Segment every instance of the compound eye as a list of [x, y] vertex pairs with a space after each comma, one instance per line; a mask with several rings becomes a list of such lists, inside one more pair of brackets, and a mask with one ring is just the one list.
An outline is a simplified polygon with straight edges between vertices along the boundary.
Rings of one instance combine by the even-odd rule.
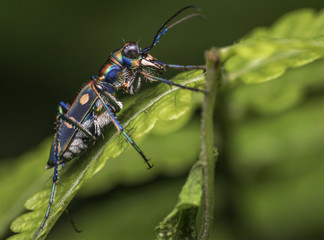
[[131, 59], [135, 59], [139, 57], [140, 51], [139, 47], [137, 43], [130, 43], [125, 46], [124, 47], [122, 51], [122, 55], [126, 57]]

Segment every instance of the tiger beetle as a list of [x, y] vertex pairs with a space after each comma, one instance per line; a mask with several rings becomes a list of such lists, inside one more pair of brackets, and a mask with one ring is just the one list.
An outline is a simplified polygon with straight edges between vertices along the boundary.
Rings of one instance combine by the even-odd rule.
[[123, 107], [122, 103], [116, 98], [116, 94], [120, 92], [131, 94], [139, 90], [141, 83], [141, 77], [150, 81], [162, 82], [171, 86], [176, 86], [180, 88], [204, 93], [204, 90], [190, 87], [178, 84], [166, 79], [153, 75], [154, 72], [160, 73], [168, 68], [183, 70], [198, 69], [205, 69], [205, 66], [190, 66], [167, 64], [158, 61], [148, 53], [158, 42], [161, 36], [176, 25], [193, 17], [204, 17], [198, 13], [193, 13], [186, 16], [171, 24], [169, 24], [174, 18], [184, 11], [191, 8], [199, 10], [196, 6], [187, 6], [177, 12], [163, 24], [157, 32], [151, 45], [141, 50], [137, 42], [127, 42], [119, 49], [111, 53], [107, 61], [99, 71], [99, 75], [91, 78], [90, 82], [84, 86], [74, 101], [72, 105], [62, 102], [59, 103], [56, 119], [56, 130], [50, 151], [49, 159], [46, 168], [48, 169], [54, 167], [53, 184], [47, 210], [42, 222], [35, 234], [33, 239], [36, 239], [48, 219], [54, 199], [58, 178], [58, 166], [63, 165], [67, 162], [78, 156], [93, 142], [102, 134], [103, 128], [112, 123], [114, 124], [117, 129], [142, 157], [149, 168], [153, 167], [143, 152], [127, 133], [116, 117], [116, 115]]

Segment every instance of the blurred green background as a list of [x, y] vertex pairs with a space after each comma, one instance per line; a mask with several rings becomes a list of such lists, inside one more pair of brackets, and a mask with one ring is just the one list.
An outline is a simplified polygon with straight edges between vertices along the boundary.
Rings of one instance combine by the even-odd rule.
[[[26, 159], [38, 160], [35, 171], [42, 172], [46, 162], [47, 154], [39, 144], [54, 132], [53, 127], [58, 102], [63, 100], [71, 103], [79, 90], [91, 75], [95, 75], [110, 53], [122, 45], [123, 39], [137, 41], [144, 47], [150, 44], [155, 33], [162, 23], [176, 11], [186, 5], [198, 4], [207, 20], [192, 19], [171, 30], [152, 51], [152, 55], [167, 63], [186, 64], [204, 64], [204, 51], [212, 46], [222, 46], [231, 45], [257, 26], [269, 26], [279, 17], [291, 10], [308, 7], [319, 9], [324, 5], [322, 1], [291, 0], [281, 1], [244, 0], [192, 1], [135, 1], [111, 2], [99, 0], [87, 1], [0, 1], [2, 93], [0, 97], [2, 110], [0, 149], [1, 167], [0, 186], [15, 181], [15, 170]], [[271, 82], [253, 86], [240, 86], [232, 91], [225, 102], [218, 105], [220, 113], [224, 103], [228, 108], [227, 146], [223, 147], [223, 142], [217, 142], [222, 152], [216, 170], [216, 196], [215, 223], [213, 239], [303, 239], [307, 238], [324, 239], [322, 224], [324, 220], [324, 191], [321, 187], [324, 175], [322, 140], [324, 135], [323, 115], [324, 111], [323, 85], [324, 78], [321, 73], [324, 68], [324, 61], [318, 61], [306, 67], [289, 71], [283, 76]], [[155, 161], [167, 151], [176, 154], [186, 153], [186, 147], [181, 151], [172, 148], [176, 143], [183, 142], [193, 151], [187, 162], [180, 167], [170, 166], [178, 170], [171, 173], [155, 176], [151, 182], [140, 181], [123, 185], [122, 181], [100, 186], [93, 194], [87, 187], [77, 200], [73, 201], [70, 208], [79, 227], [83, 229], [83, 233], [76, 234], [68, 222], [68, 218], [63, 216], [51, 232], [48, 239], [150, 239], [154, 237], [153, 228], [173, 207], [188, 170], [199, 152], [199, 109], [191, 121], [173, 135], [148, 137], [141, 145], [145, 149], [151, 149], [149, 156]], [[117, 161], [134, 157], [132, 149], [128, 149]], [[23, 211], [23, 201], [17, 204], [16, 215]], [[217, 127], [221, 119], [216, 119], [216, 135], [223, 131]], [[172, 146], [161, 147], [164, 142], [173, 142]], [[30, 150], [40, 154], [21, 155]], [[11, 189], [19, 199], [19, 190]], [[7, 225], [2, 227], [8, 235], [9, 229]], [[143, 168], [143, 175], [147, 174], [142, 164], [138, 164]]]

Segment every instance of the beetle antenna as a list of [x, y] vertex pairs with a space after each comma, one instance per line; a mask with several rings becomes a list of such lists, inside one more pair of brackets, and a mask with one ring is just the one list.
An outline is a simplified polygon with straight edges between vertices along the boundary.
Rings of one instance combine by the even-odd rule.
[[199, 17], [204, 19], [204, 16], [200, 14], [197, 13], [188, 15], [189, 16], [184, 17], [172, 24], [168, 26], [167, 25], [168, 23], [181, 13], [187, 9], [192, 8], [197, 9], [195, 10], [201, 11], [199, 10], [201, 9], [196, 6], [187, 6], [181, 9], [177, 12], [164, 23], [157, 32], [155, 36], [151, 45], [143, 50], [142, 53], [148, 52], [151, 49], [156, 45], [161, 36], [167, 32], [167, 31], [175, 26], [180, 23], [194, 17]]

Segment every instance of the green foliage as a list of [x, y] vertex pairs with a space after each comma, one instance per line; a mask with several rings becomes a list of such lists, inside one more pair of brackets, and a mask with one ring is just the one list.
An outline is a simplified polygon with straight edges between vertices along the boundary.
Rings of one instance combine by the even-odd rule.
[[[253, 31], [235, 45], [217, 49], [224, 69], [224, 84], [218, 88], [215, 125], [216, 131], [216, 140], [219, 150], [223, 173], [216, 168], [215, 221], [213, 232], [215, 238], [249, 238], [264, 239], [310, 237], [321, 230], [324, 213], [323, 203], [324, 195], [321, 184], [324, 179], [322, 136], [324, 136], [323, 105], [324, 80], [323, 75], [324, 63], [322, 59], [324, 55], [324, 12], [317, 13], [309, 9], [288, 13], [269, 28], [260, 28]], [[199, 142], [197, 118], [192, 119], [194, 108], [203, 101], [199, 94], [159, 85], [129, 99], [119, 117], [136, 141], [142, 141], [141, 147], [156, 163], [154, 169], [146, 173], [144, 164], [138, 164], [141, 159], [129, 149], [123, 150], [127, 145], [114, 129], [106, 130], [105, 139], [98, 141], [91, 150], [79, 158], [70, 162], [67, 167], [59, 171], [60, 180], [50, 216], [39, 239], [44, 239], [59, 217], [78, 191], [80, 198], [89, 198], [106, 192], [121, 184], [125, 186], [139, 185], [160, 176], [174, 177], [183, 174], [190, 168], [199, 153]], [[155, 181], [154, 188], [143, 189], [143, 196], [138, 196], [132, 192], [121, 194], [123, 200], [113, 199], [108, 205], [88, 206], [78, 218], [92, 230], [84, 235], [98, 239], [100, 231], [107, 230], [107, 238], [153, 239], [152, 229], [175, 203], [168, 198], [164, 201], [164, 197], [169, 194], [175, 202], [175, 193], [179, 191], [182, 182], [175, 180], [176, 186], [158, 185]], [[17, 218], [11, 225], [12, 231], [19, 233], [9, 239], [30, 239], [39, 226], [47, 207], [51, 186], [50, 174], [35, 170], [49, 149], [49, 141], [38, 149], [22, 157], [22, 164], [1, 167], [1, 179], [0, 194], [5, 197], [6, 203], [0, 206], [1, 215], [0, 226], [7, 223], [22, 209], [17, 206], [33, 193], [38, 192], [26, 201], [25, 207], [31, 211]], [[202, 182], [201, 168], [195, 165], [181, 191], [178, 202], [175, 207], [156, 228], [157, 239], [197, 239], [196, 213], [201, 204]], [[205, 80], [200, 70], [177, 75], [173, 80], [179, 83], [202, 87]], [[48, 238], [61, 239], [63, 235], [73, 237], [65, 232], [58, 231], [50, 234]], [[231, 219], [224, 218], [228, 212], [232, 212]], [[44, 179], [48, 179], [45, 187], [40, 187]], [[142, 218], [143, 212], [149, 212], [146, 218]], [[114, 232], [115, 226], [119, 226], [120, 232]], [[124, 229], [132, 229], [128, 236]], [[88, 224], [89, 218], [98, 219]], [[167, 205], [159, 205], [160, 199]], [[152, 228], [141, 227], [141, 223]], [[16, 181], [10, 181], [11, 177], [15, 177]], [[149, 201], [154, 203], [147, 208]], [[62, 224], [64, 230], [67, 224]]]
[[179, 200], [173, 211], [158, 225], [155, 229], [157, 235], [157, 239], [161, 240], [168, 239], [197, 239], [196, 221], [196, 217], [198, 209], [200, 205], [202, 194], [202, 172], [201, 163], [199, 160], [193, 167], [188, 178], [179, 195]]
[[[83, 156], [73, 161], [60, 171], [59, 175], [60, 181], [55, 194], [55, 200], [52, 206], [51, 213], [43, 230], [40, 234], [40, 239], [44, 239], [63, 211], [86, 180], [90, 178], [103, 167], [108, 159], [117, 157], [127, 145], [124, 142], [122, 136], [116, 133], [112, 135], [114, 128], [105, 134], [105, 140], [99, 140], [94, 148]], [[189, 91], [180, 91], [176, 88], [170, 88], [167, 86], [160, 85], [153, 90], [150, 89], [136, 99], [132, 98], [132, 104], [120, 113], [121, 116], [127, 116], [127, 121], [123, 121], [123, 117], [120, 118], [124, 126], [128, 129], [132, 129], [131, 134], [135, 139], [139, 139], [144, 135], [151, 131], [159, 122], [172, 121], [173, 119], [188, 118], [189, 111], [192, 111], [191, 97], [192, 93]], [[47, 207], [51, 189], [51, 180], [50, 178], [44, 190], [38, 193], [26, 201], [25, 207], [33, 211], [25, 214], [15, 220], [11, 226], [12, 231], [21, 233], [10, 238], [11, 239], [30, 239], [34, 235], [44, 216]], [[181, 74], [172, 80], [179, 83], [199, 86], [204, 78], [201, 71], [194, 71]], [[172, 114], [168, 113], [165, 108], [172, 109]]]
[[0, 169], [0, 192], [2, 200], [0, 206], [0, 236], [3, 236], [6, 232], [9, 225], [13, 218], [23, 211], [24, 202], [33, 194], [43, 186], [45, 181], [52, 175], [52, 172], [44, 171], [44, 167], [39, 167], [40, 159], [46, 159], [48, 156], [48, 150], [50, 142], [51, 141], [47, 140], [42, 143], [34, 150], [21, 156], [18, 161], [10, 161], [2, 162]]
[[284, 74], [287, 69], [291, 68], [300, 67], [324, 56], [324, 44], [323, 40], [324, 26], [324, 12], [317, 13], [312, 10], [307, 9], [294, 12], [286, 15], [270, 28], [258, 28], [237, 44], [226, 48], [220, 49], [221, 58], [225, 61], [226, 79], [230, 82], [259, 83], [276, 78]]

